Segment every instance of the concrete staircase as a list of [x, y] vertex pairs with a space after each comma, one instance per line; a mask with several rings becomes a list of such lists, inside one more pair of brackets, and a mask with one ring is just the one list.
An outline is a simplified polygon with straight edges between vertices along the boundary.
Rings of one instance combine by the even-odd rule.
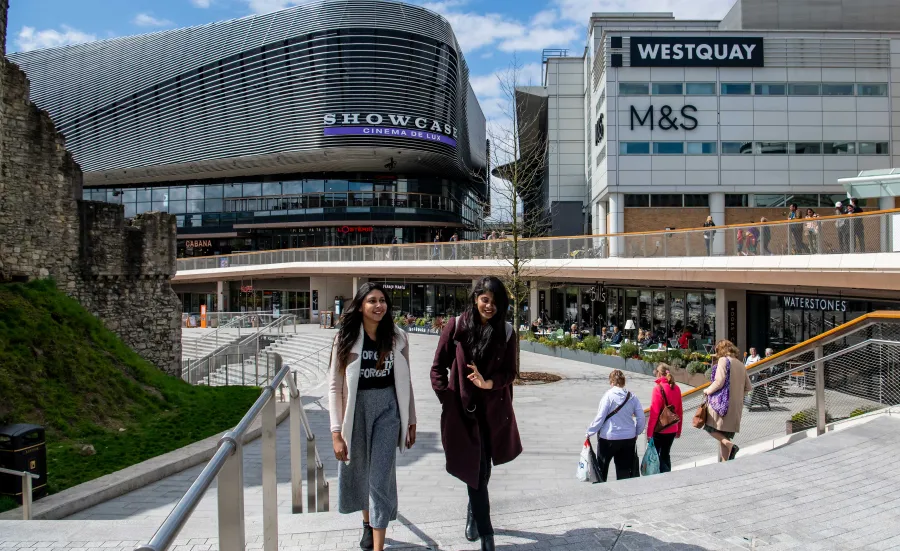
[[234, 343], [240, 338], [251, 334], [252, 329], [224, 328], [218, 330], [218, 337], [208, 336], [217, 330], [208, 328], [206, 329], [186, 329], [182, 331], [182, 359], [185, 360], [189, 359], [193, 360], [201, 358], [213, 353], [218, 349]]

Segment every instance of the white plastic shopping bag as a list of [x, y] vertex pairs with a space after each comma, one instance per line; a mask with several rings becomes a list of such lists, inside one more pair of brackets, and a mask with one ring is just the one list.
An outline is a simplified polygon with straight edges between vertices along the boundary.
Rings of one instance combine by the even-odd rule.
[[595, 483], [600, 481], [599, 475], [597, 471], [596, 458], [589, 439], [586, 439], [580, 456], [576, 476], [579, 481], [586, 482]]

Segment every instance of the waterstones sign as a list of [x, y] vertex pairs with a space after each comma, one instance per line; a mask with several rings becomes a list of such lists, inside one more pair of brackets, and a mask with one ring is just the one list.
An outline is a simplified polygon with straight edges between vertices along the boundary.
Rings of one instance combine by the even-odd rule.
[[359, 113], [326, 113], [323, 118], [325, 136], [349, 136], [394, 137], [439, 142], [453, 147], [457, 147], [458, 129], [442, 121], [421, 117], [397, 114]]
[[817, 310], [846, 312], [848, 309], [848, 301], [842, 299], [795, 296], [781, 296], [784, 309]]
[[762, 38], [731, 37], [649, 37], [631, 36], [630, 41], [631, 67], [764, 67], [764, 44]]

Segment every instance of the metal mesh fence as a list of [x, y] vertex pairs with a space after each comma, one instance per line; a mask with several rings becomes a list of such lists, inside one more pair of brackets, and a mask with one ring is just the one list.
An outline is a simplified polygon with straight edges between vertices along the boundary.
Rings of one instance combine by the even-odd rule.
[[[878, 322], [826, 343], [822, 347], [822, 359], [817, 362], [815, 350], [787, 356], [785, 361], [748, 370], [754, 388], [745, 399], [739, 431], [733, 441], [742, 447], [771, 441], [777, 437], [817, 427], [817, 374], [822, 388], [827, 423], [850, 418], [884, 407], [900, 403], [900, 323]], [[683, 397], [684, 425], [681, 439], [676, 440], [671, 452], [673, 466], [714, 458], [719, 445], [707, 432], [691, 427], [692, 416], [705, 398], [701, 390]], [[821, 364], [823, 373], [816, 372]]]

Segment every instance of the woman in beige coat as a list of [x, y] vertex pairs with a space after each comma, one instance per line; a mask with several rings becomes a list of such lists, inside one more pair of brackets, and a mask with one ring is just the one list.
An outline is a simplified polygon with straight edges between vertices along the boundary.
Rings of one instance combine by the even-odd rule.
[[722, 390], [728, 378], [729, 394], [727, 412], [723, 415], [718, 414], [711, 405], [707, 408], [708, 412], [706, 424], [704, 428], [720, 445], [720, 461], [733, 460], [740, 448], [732, 442], [736, 433], [740, 432], [740, 425], [743, 408], [744, 397], [752, 391], [752, 385], [745, 366], [738, 358], [738, 349], [733, 343], [727, 340], [721, 340], [716, 345], [716, 355], [718, 359], [714, 379], [710, 385], [703, 390], [708, 398]]

